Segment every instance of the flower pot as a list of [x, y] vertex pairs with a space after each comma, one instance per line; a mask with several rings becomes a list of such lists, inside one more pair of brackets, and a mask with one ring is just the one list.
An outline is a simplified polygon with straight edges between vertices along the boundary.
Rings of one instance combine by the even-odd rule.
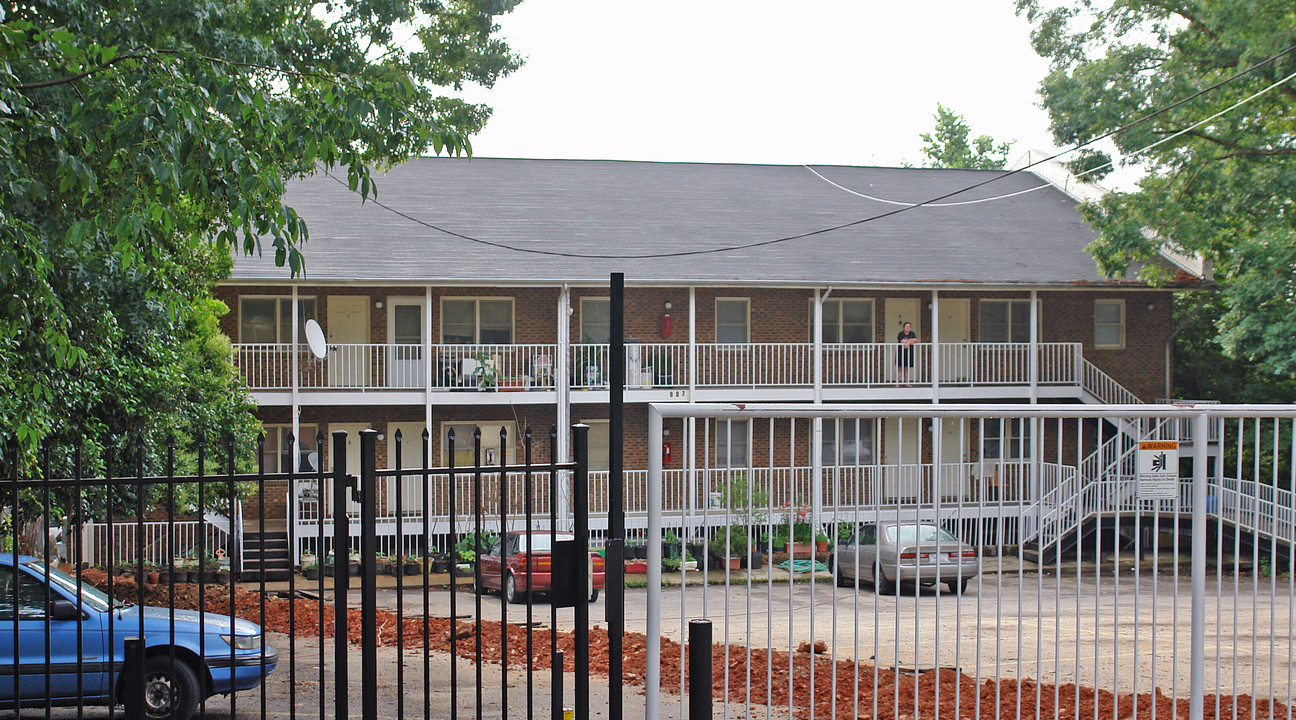
[[306, 568], [303, 572], [306, 579], [311, 580], [318, 580], [320, 576], [320, 570], [317, 566], [313, 568]]
[[753, 570], [760, 570], [763, 566], [763, 554], [758, 551], [752, 551], [747, 558], [747, 568]]
[[635, 559], [647, 559], [647, 547], [643, 545], [637, 545], [634, 549], [634, 555]]
[[637, 555], [635, 546], [627, 544], [624, 544], [622, 552], [624, 560], [629, 561], [636, 559]]
[[829, 543], [826, 541], [816, 541], [816, 547], [817, 551], [821, 553], [827, 552]]
[[431, 572], [439, 574], [446, 574], [449, 570], [449, 560], [444, 558], [440, 558], [431, 560]]
[[403, 567], [403, 572], [405, 576], [412, 576], [420, 574], [423, 566], [417, 562], [406, 562]]

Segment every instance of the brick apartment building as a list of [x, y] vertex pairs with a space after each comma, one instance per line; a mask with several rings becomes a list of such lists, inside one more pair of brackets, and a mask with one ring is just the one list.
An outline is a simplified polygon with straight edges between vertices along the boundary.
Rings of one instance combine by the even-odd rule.
[[[286, 201], [309, 223], [305, 273], [297, 279], [265, 257], [236, 257], [232, 277], [217, 290], [230, 309], [223, 322], [267, 430], [267, 469], [286, 470], [293, 452], [287, 437], [369, 428], [379, 431], [379, 462], [395, 463], [397, 430], [405, 437], [403, 466], [421, 462], [421, 434], [428, 429], [433, 466], [447, 461], [447, 435], [454, 428], [461, 450], [475, 425], [483, 430], [490, 464], [517, 462], [520, 430], [537, 432], [537, 459], [546, 460], [549, 428], [556, 425], [562, 449], [572, 422], [591, 424], [591, 470], [607, 468], [609, 274], [625, 273], [627, 356], [625, 469], [642, 472], [650, 452], [663, 454], [667, 470], [742, 466], [775, 460], [795, 465], [809, 461], [809, 449], [792, 426], [758, 428], [721, 425], [690, 433], [677, 422], [664, 448], [646, 446], [647, 402], [1151, 402], [1167, 395], [1174, 291], [1203, 284], [1209, 273], [1185, 258], [1163, 257], [1176, 282], [1152, 288], [1134, 277], [1104, 279], [1083, 249], [1096, 237], [1075, 207], [1097, 189], [1077, 184], [1054, 164], [1019, 172], [903, 168], [760, 166], [482, 159], [417, 159], [376, 177], [378, 195], [365, 203], [339, 179], [321, 174], [292, 184]], [[932, 463], [931, 429], [880, 418], [877, 422], [824, 428], [824, 465]], [[1024, 453], [1023, 429], [1012, 424], [948, 429], [944, 454], [981, 460]], [[907, 321], [918, 336], [908, 377], [901, 377], [898, 333]], [[323, 359], [311, 353], [304, 333], [308, 319], [319, 323], [328, 343]], [[974, 471], [945, 492], [976, 499], [986, 488]], [[331, 463], [303, 444], [298, 467]], [[509, 439], [502, 451], [494, 446], [502, 428]]]

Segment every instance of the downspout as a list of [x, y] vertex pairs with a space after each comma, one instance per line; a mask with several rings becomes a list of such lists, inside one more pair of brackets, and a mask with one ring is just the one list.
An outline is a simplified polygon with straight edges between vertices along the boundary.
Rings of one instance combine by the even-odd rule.
[[1174, 340], [1181, 331], [1183, 331], [1193, 318], [1189, 317], [1184, 319], [1172, 332], [1167, 339], [1165, 347], [1165, 399], [1173, 399], [1173, 369], [1172, 365]]

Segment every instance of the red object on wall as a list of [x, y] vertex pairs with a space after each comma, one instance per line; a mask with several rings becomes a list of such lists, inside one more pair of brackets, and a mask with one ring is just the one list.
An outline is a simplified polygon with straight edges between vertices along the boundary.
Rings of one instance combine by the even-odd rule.
[[672, 444], [669, 440], [662, 443], [662, 459], [663, 465], [672, 462]]
[[666, 338], [672, 337], [673, 329], [673, 323], [671, 315], [669, 312], [665, 312], [660, 316], [659, 327], [659, 333], [661, 337]]

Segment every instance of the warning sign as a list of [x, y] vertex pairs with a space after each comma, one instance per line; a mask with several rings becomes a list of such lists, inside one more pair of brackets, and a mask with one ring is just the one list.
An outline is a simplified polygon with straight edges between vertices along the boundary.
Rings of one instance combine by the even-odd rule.
[[1139, 443], [1138, 464], [1138, 498], [1142, 500], [1157, 500], [1176, 499], [1178, 490], [1179, 470], [1178, 443], [1174, 441], [1144, 441]]

